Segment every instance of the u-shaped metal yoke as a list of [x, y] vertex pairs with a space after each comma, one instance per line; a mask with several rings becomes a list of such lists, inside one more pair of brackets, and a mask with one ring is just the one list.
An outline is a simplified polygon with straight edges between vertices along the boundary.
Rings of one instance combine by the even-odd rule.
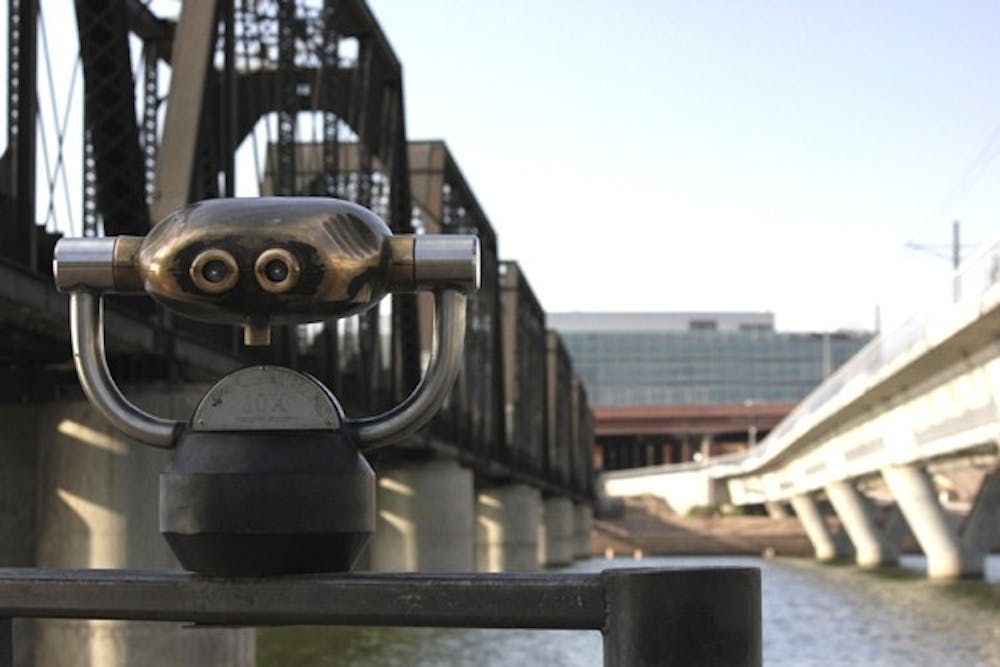
[[[365, 451], [396, 442], [418, 431], [433, 417], [447, 396], [460, 369], [465, 337], [467, 296], [457, 289], [442, 289], [435, 292], [434, 339], [428, 366], [419, 384], [404, 402], [389, 411], [375, 416], [346, 420], [344, 426], [356, 439], [361, 450]], [[74, 362], [83, 390], [90, 401], [113, 426], [124, 434], [148, 445], [172, 449], [185, 425], [184, 421], [165, 419], [145, 412], [127, 399], [112, 378], [106, 359], [103, 326], [103, 297], [99, 292], [81, 290], [70, 292], [70, 324]]]

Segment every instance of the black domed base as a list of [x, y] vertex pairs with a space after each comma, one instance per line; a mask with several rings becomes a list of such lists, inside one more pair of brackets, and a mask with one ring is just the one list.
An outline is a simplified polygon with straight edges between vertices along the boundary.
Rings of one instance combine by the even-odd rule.
[[164, 537], [184, 568], [204, 575], [224, 577], [243, 577], [288, 574], [349, 571], [370, 537], [370, 533], [350, 533], [327, 535], [186, 535], [164, 532]]
[[349, 571], [375, 529], [375, 480], [373, 471], [346, 436], [332, 431], [294, 432], [262, 432], [186, 432], [181, 437], [170, 465], [160, 474], [160, 529], [183, 567], [197, 573], [215, 576], [240, 576]]

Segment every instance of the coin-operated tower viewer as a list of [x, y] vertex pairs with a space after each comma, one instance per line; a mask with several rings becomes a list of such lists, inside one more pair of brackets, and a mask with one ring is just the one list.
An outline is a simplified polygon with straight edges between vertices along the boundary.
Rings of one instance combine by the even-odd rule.
[[[73, 355], [80, 382], [89, 400], [119, 431], [150, 446], [173, 449], [172, 459], [159, 478], [159, 528], [184, 568], [219, 577], [349, 570], [375, 530], [375, 477], [362, 452], [406, 438], [426, 423], [443, 403], [459, 370], [464, 341], [466, 294], [479, 284], [479, 242], [474, 235], [394, 235], [375, 214], [351, 202], [321, 198], [208, 199], [169, 215], [145, 237], [66, 238], [57, 244], [53, 268], [57, 287], [69, 293]], [[435, 300], [433, 353], [421, 383], [405, 401], [387, 413], [359, 419], [347, 418], [337, 397], [314, 377], [282, 366], [250, 366], [223, 377], [205, 394], [187, 422], [164, 419], [141, 411], [123, 395], [110, 375], [104, 351], [102, 312], [104, 293], [147, 294], [177, 315], [203, 321], [242, 325], [246, 345], [269, 345], [271, 325], [314, 322], [348, 316], [370, 309], [390, 292], [434, 291]]]

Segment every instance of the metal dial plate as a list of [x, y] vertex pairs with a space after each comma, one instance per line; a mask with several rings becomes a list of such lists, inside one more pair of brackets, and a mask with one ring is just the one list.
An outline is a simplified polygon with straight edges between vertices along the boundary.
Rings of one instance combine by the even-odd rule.
[[301, 430], [338, 430], [343, 422], [342, 409], [327, 388], [310, 376], [279, 366], [254, 366], [237, 371], [223, 378], [208, 391], [195, 410], [191, 425], [193, 431]]

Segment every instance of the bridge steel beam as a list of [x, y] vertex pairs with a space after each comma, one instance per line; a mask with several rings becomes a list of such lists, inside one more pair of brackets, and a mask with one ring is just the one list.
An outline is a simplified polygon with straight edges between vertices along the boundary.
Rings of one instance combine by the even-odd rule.
[[84, 235], [95, 235], [98, 230], [97, 212], [103, 217], [105, 235], [145, 235], [149, 226], [149, 209], [145, 199], [144, 164], [139, 139], [139, 127], [135, 112], [135, 85], [130, 58], [128, 14], [124, 0], [78, 0], [75, 4], [81, 58], [85, 84], [84, 111], [87, 138], [92, 148], [92, 164], [85, 160], [85, 178], [95, 178], [96, 212], [85, 204], [84, 217]]
[[851, 481], [841, 480], [829, 484], [824, 488], [828, 498], [849, 536], [854, 547], [856, 563], [863, 568], [873, 568], [898, 562], [898, 551], [886, 541], [873, 519], [869, 501], [858, 490]]
[[156, 183], [151, 210], [151, 217], [154, 224], [170, 213], [188, 204], [192, 174], [194, 169], [206, 76], [213, 51], [216, 34], [216, 0], [183, 4], [172, 47], [173, 72], [167, 99], [162, 140], [156, 166]]
[[964, 545], [950, 523], [938, 500], [932, 480], [923, 467], [911, 464], [890, 466], [882, 469], [882, 475], [927, 559], [927, 576], [933, 579], [950, 579], [983, 576], [984, 553], [971, 550]]
[[835, 560], [842, 555], [839, 550], [833, 535], [824, 520], [812, 496], [803, 494], [791, 498], [792, 507], [801, 522], [814, 549], [816, 559], [823, 562]]
[[5, 218], [0, 225], [0, 253], [35, 271], [38, 267], [35, 188], [36, 184], [37, 68], [37, 38], [38, 0], [8, 0], [7, 149], [0, 162], [0, 186], [0, 202], [4, 203], [0, 210]]

